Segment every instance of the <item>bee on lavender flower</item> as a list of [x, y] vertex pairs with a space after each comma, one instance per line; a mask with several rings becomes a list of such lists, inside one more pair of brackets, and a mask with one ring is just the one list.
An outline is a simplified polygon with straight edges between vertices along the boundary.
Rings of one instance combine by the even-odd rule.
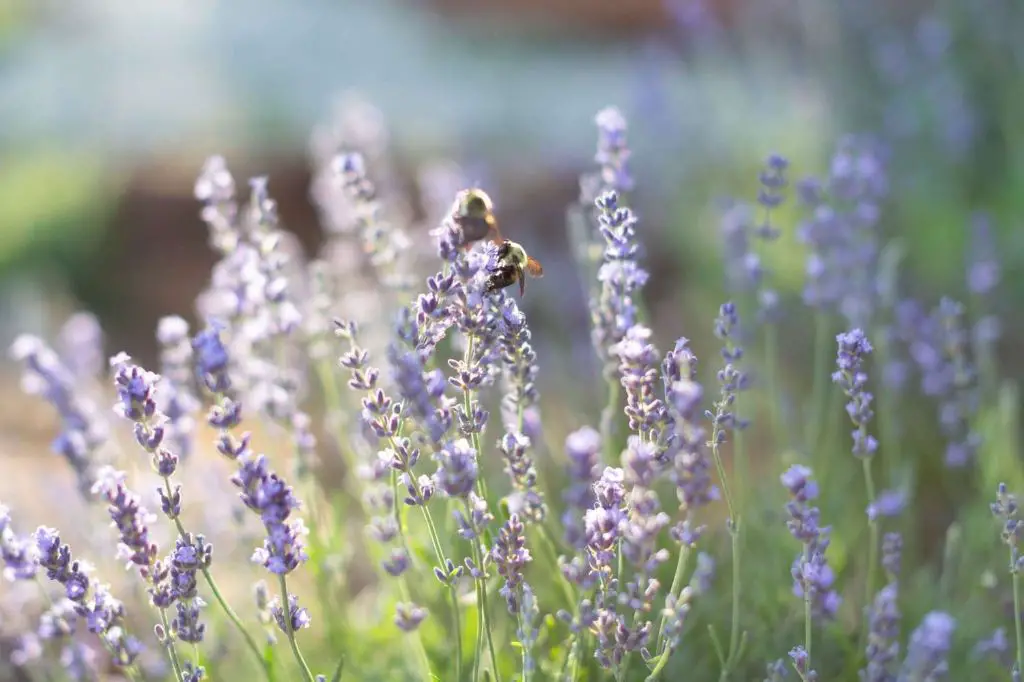
[[456, 196], [453, 214], [454, 221], [462, 231], [462, 248], [468, 248], [473, 244], [486, 238], [499, 245], [502, 240], [497, 221], [493, 209], [493, 201], [487, 193], [478, 188], [462, 189]]
[[524, 248], [518, 243], [504, 239], [497, 248], [497, 263], [491, 270], [485, 286], [485, 292], [490, 293], [507, 287], [518, 282], [521, 297], [525, 291], [525, 283], [527, 273], [532, 277], [539, 278], [543, 276], [543, 269], [540, 263], [526, 252]]
[[487, 193], [478, 188], [462, 189], [456, 197], [453, 215], [455, 222], [462, 231], [462, 247], [467, 248], [479, 241], [486, 239], [497, 245], [497, 264], [492, 267], [484, 289], [490, 293], [519, 283], [520, 296], [524, 295], [526, 275], [539, 278], [543, 276], [543, 269], [539, 262], [527, 253], [521, 245], [502, 236], [493, 208], [493, 201]]

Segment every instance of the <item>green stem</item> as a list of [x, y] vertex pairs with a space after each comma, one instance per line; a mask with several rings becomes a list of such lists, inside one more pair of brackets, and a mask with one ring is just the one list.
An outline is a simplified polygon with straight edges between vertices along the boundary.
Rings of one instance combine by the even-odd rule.
[[[475, 581], [475, 590], [478, 607], [477, 610], [477, 635], [473, 663], [473, 682], [479, 682], [480, 662], [484, 655], [484, 631], [485, 627], [484, 606], [484, 600], [482, 592], [480, 588], [480, 581]], [[474, 559], [476, 556], [476, 552], [474, 552]]]
[[280, 573], [279, 580], [282, 602], [282, 616], [288, 641], [293, 654], [302, 671], [305, 682], [314, 682], [314, 677], [301, 653], [296, 640], [292, 622], [290, 602], [287, 587], [286, 576]]
[[[812, 602], [811, 591], [803, 587], [804, 597], [805, 637], [805, 649], [808, 658], [807, 669], [811, 669], [812, 637]], [[805, 563], [809, 562], [810, 558], [810, 553], [809, 548], [805, 546], [803, 554]]]
[[[879, 433], [879, 449], [882, 454], [882, 472], [886, 480], [892, 483], [893, 466], [897, 456], [897, 445], [894, 424], [896, 405], [890, 405], [888, 391], [878, 390], [875, 394], [877, 409]], [[877, 366], [883, 367], [887, 366], [890, 359], [890, 352], [888, 336], [881, 328], [874, 333], [877, 362]]]
[[778, 364], [780, 360], [778, 352], [778, 327], [774, 323], [768, 322], [765, 329], [765, 371], [773, 439], [777, 447], [781, 446], [786, 433], [783, 422], [781, 407], [782, 399], [778, 378]]
[[1022, 630], [1019, 589], [1019, 573], [1017, 569], [1017, 552], [1012, 548], [1010, 554], [1012, 577], [1012, 585], [1014, 604], [1015, 627], [1016, 641], [1016, 653], [1017, 669], [1018, 673], [1024, 674], [1024, 630]]
[[558, 581], [560, 585], [567, 602], [567, 607], [572, 610], [576, 605], [576, 597], [572, 586], [562, 572], [558, 562], [557, 551], [554, 543], [545, 524], [542, 522], [534, 524], [539, 530], [540, 536], [542, 540], [540, 544], [544, 547], [549, 559], [552, 563], [553, 568], [559, 577]]
[[[669, 594], [678, 597], [682, 587], [683, 579], [691, 548], [687, 545], [683, 545], [680, 549], [674, 576], [670, 587]], [[666, 658], [668, 657], [668, 652], [662, 648], [663, 633], [663, 629], [667, 616], [663, 613], [658, 626], [656, 638], [656, 646], [655, 651]]]
[[740, 540], [741, 528], [739, 517], [732, 524], [730, 531], [732, 544], [733, 563], [732, 568], [732, 605], [730, 639], [727, 661], [727, 665], [723, 668], [720, 678], [723, 682], [729, 678], [739, 656], [740, 629], [741, 581], [741, 544]]
[[490, 620], [488, 609], [488, 598], [486, 582], [486, 578], [481, 578], [480, 582], [481, 596], [483, 600], [483, 616], [485, 633], [492, 669], [496, 679], [500, 681], [500, 675], [494, 646]]
[[[415, 643], [416, 654], [421, 666], [422, 666], [424, 678], [427, 682], [431, 682], [434, 678], [430, 665], [430, 661], [420, 635], [419, 627], [417, 628], [413, 639]], [[409, 603], [413, 602], [406, 578], [406, 574], [403, 573], [397, 580], [401, 599], [405, 602]]]
[[[475, 579], [478, 587], [478, 618], [487, 643], [492, 669], [496, 679], [500, 679], [491, 629], [490, 619], [488, 609], [488, 599], [485, 575]], [[483, 552], [478, 541], [474, 539], [472, 546], [473, 557], [478, 570], [482, 572], [484, 569]], [[463, 499], [468, 519], [471, 518], [472, 512], [468, 500]], [[478, 632], [478, 644], [477, 661], [482, 657], [482, 645]], [[479, 669], [476, 661], [473, 669]]]
[[[448, 568], [448, 561], [445, 554], [430, 511], [425, 503], [419, 505], [425, 520], [439, 567], [447, 574]], [[451, 596], [457, 653], [456, 668], [458, 681], [461, 677], [461, 633], [459, 607], [456, 587], [454, 583], [448, 585]], [[414, 489], [416, 497], [422, 499], [420, 487], [413, 474], [409, 472], [409, 479]]]
[[832, 346], [830, 317], [824, 312], [818, 312], [815, 316], [814, 363], [812, 396], [811, 397], [811, 415], [806, 424], [805, 445], [809, 455], [813, 455], [813, 451], [817, 448], [822, 433], [826, 393], [828, 389], [828, 355]]
[[167, 618], [166, 609], [159, 608], [159, 614], [166, 640], [163, 644], [171, 664], [176, 676], [176, 680], [180, 680], [184, 679], [182, 670], [173, 641], [171, 632]]
[[724, 680], [728, 678], [733, 660], [736, 656], [739, 639], [739, 599], [740, 595], [739, 534], [741, 519], [736, 506], [729, 487], [720, 451], [721, 430], [716, 421], [712, 434], [711, 445], [713, 458], [721, 483], [729, 514], [729, 530], [733, 555], [732, 616], [729, 651], [719, 679]]
[[[245, 640], [246, 645], [257, 662], [266, 679], [271, 682], [271, 675], [269, 667], [252, 636], [245, 628], [237, 615], [223, 597], [208, 567], [202, 566], [200, 570], [215, 599], [229, 619]], [[173, 520], [180, 537], [184, 539], [188, 534], [179, 517], [175, 517]], [[165, 490], [168, 496], [173, 495], [169, 478], [164, 478]]]
[[[877, 569], [877, 558], [879, 539], [879, 525], [876, 517], [873, 513], [869, 518], [869, 534], [868, 565], [866, 583], [866, 605], [870, 606], [873, 600], [875, 587], [874, 586]], [[867, 457], [862, 460], [869, 507], [875, 504], [875, 489], [871, 464], [871, 458]], [[865, 628], [862, 634], [862, 645], [866, 644], [870, 623], [865, 619]], [[867, 437], [866, 426], [861, 426], [861, 442], [866, 442]], [[861, 646], [862, 652], [865, 647]]]
[[646, 682], [656, 682], [660, 677], [663, 670], [667, 665], [669, 658], [672, 651], [667, 649], [660, 656], [655, 667], [646, 679]]
[[[481, 460], [482, 456], [480, 434], [474, 429], [471, 433], [471, 443], [477, 455], [478, 462], [477, 493], [484, 501], [489, 502], [487, 486]], [[468, 390], [464, 392], [464, 408], [467, 419], [472, 420], [474, 396], [474, 391]], [[469, 335], [467, 342], [467, 346], [464, 352], [463, 362], [468, 366], [472, 360], [475, 343], [475, 335]], [[483, 532], [483, 539], [489, 547], [493, 542], [493, 537], [489, 529], [485, 528]]]
[[[522, 682], [529, 682], [530, 678], [529, 671], [529, 652], [524, 642], [520, 642], [521, 648]], [[523, 621], [523, 616], [521, 612], [517, 614], [517, 624], [518, 622], [520, 632], [525, 636], [525, 627]], [[520, 595], [520, 603], [522, 599]]]
[[735, 520], [737, 516], [733, 500], [727, 480], [724, 465], [720, 453], [720, 449], [715, 437], [717, 436], [718, 428], [716, 427], [712, 436], [712, 451], [713, 459], [720, 481], [730, 519]]
[[[368, 516], [362, 493], [355, 475], [356, 467], [355, 457], [351, 451], [344, 446], [345, 441], [343, 433], [337, 433], [335, 438], [347, 470], [344, 478], [345, 484], [349, 489], [349, 498], [354, 501], [354, 505], [364, 516]], [[341, 397], [333, 378], [331, 365], [325, 361], [317, 364], [318, 372], [329, 410], [333, 407], [339, 414], [342, 406]], [[429, 658], [422, 640], [421, 630], [417, 628], [413, 637], [415, 644], [415, 655], [422, 668], [424, 680], [433, 680]], [[400, 498], [397, 491], [397, 472], [392, 472], [392, 480], [395, 503], [395, 515], [398, 526], [401, 546], [415, 563], [415, 556], [408, 550], [403, 521], [404, 516], [401, 512], [398, 502]], [[411, 604], [412, 600], [405, 573], [397, 579], [401, 599]], [[394, 438], [390, 446], [395, 447]], [[401, 433], [403, 427], [401, 425], [398, 432]]]
[[454, 636], [456, 648], [455, 664], [456, 674], [456, 682], [462, 682], [462, 662], [463, 658], [462, 643], [462, 632], [457, 593], [454, 584], [450, 586], [450, 593], [452, 605], [454, 622]]
[[569, 657], [571, 662], [569, 682], [576, 682], [579, 675], [579, 661], [581, 653], [581, 644], [583, 637], [583, 632], [579, 632], [573, 635], [573, 641], [570, 650]]

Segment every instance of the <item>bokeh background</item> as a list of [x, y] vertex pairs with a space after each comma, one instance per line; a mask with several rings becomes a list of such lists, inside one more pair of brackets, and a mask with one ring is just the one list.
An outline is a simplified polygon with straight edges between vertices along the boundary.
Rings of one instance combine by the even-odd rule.
[[[825, 172], [838, 138], [846, 132], [873, 134], [887, 145], [891, 191], [882, 215], [885, 234], [905, 247], [898, 276], [903, 289], [933, 303], [941, 293], [964, 298], [972, 219], [979, 210], [989, 214], [1003, 275], [993, 304], [1002, 316], [1001, 360], [1007, 374], [1019, 371], [1024, 252], [1024, 5], [1015, 0], [885, 2], [881, 0], [374, 0], [149, 2], [3, 0], [0, 4], [0, 346], [26, 330], [53, 339], [70, 313], [87, 309], [98, 314], [108, 354], [124, 349], [144, 363], [155, 358], [154, 325], [161, 316], [177, 312], [194, 321], [194, 304], [214, 261], [193, 193], [194, 179], [208, 155], [223, 154], [241, 186], [247, 176], [267, 175], [283, 221], [311, 253], [323, 239], [309, 195], [316, 136], [341, 129], [380, 154], [413, 215], [427, 215], [430, 190], [458, 177], [486, 188], [496, 200], [504, 229], [544, 261], [547, 277], [530, 285], [525, 302], [543, 369], [545, 404], [573, 403], [561, 434], [593, 418], [599, 406], [589, 385], [567, 380], [593, 368], [585, 294], [573, 272], [565, 210], [579, 195], [578, 177], [593, 164], [596, 111], [615, 104], [628, 118], [640, 229], [652, 278], [647, 293], [652, 322], [663, 348], [680, 334], [692, 337], [701, 357], [715, 354], [710, 321], [724, 297], [718, 205], [723, 196], [755, 199], [759, 165], [773, 151], [790, 159], [792, 179]], [[43, 404], [19, 395], [16, 368], [5, 364], [0, 375], [0, 470], [0, 494], [40, 521], [54, 519], [54, 496], [27, 483], [55, 475], [56, 459], [45, 451], [54, 422]], [[768, 257], [784, 297], [798, 302], [805, 257], [793, 238], [794, 211], [782, 212], [783, 241]], [[783, 326], [782, 376], [795, 386], [806, 379], [811, 328], [795, 318]], [[429, 240], [426, 226], [413, 237]]]

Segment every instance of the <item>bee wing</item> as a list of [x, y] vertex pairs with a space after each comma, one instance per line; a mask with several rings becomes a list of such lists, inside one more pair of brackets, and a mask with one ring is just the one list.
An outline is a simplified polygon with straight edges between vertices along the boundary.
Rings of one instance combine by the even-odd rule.
[[499, 245], [503, 243], [504, 239], [500, 231], [497, 220], [492, 215], [488, 217], [488, 221], [489, 228], [487, 234], [487, 238], [492, 242]]
[[528, 274], [533, 277], [538, 278], [543, 276], [543, 268], [537, 260], [528, 255], [525, 269]]

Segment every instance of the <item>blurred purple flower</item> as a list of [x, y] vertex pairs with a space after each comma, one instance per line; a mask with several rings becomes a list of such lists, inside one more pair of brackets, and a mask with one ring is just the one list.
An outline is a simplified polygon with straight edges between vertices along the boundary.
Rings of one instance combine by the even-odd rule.
[[948, 672], [947, 657], [951, 647], [953, 633], [957, 624], [955, 619], [947, 613], [939, 611], [932, 611], [925, 615], [920, 625], [912, 632], [907, 647], [907, 654], [900, 672], [900, 679], [942, 680]]

